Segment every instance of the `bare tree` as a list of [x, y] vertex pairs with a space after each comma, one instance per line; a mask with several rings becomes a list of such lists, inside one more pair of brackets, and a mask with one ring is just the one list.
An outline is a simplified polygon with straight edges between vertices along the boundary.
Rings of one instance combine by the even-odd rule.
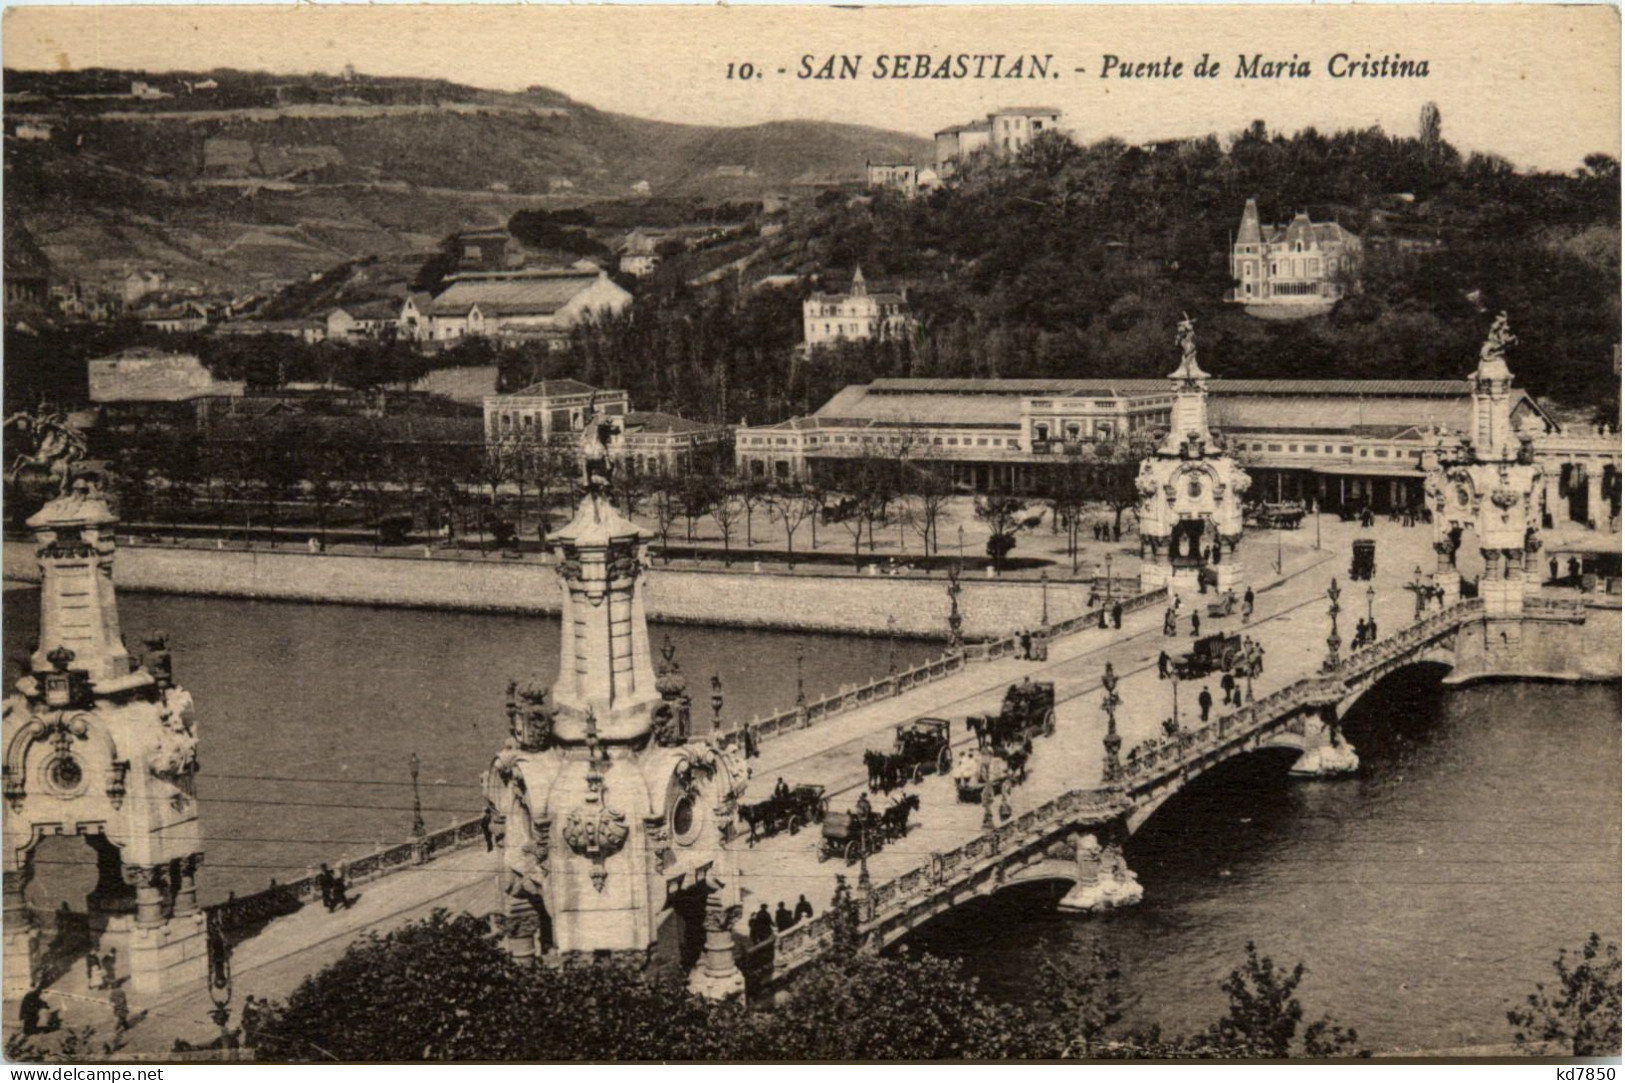
[[810, 519], [816, 522], [817, 514], [822, 506], [822, 498], [801, 485], [788, 481], [773, 486], [766, 491], [765, 500], [784, 528], [788, 550], [793, 564], [795, 534], [802, 523]]
[[744, 476], [737, 478], [731, 488], [744, 512], [745, 522], [745, 537], [747, 549], [753, 547], [753, 511], [756, 506], [765, 502], [766, 487], [759, 479]]
[[650, 493], [657, 533], [660, 538], [663, 558], [669, 564], [669, 537], [676, 520], [683, 515], [684, 503], [681, 478], [674, 475], [663, 473], [653, 476], [650, 485]]
[[722, 483], [717, 486], [715, 498], [711, 501], [708, 511], [710, 518], [718, 525], [723, 541], [725, 566], [731, 566], [731, 537], [744, 511], [744, 505], [736, 486], [726, 483]]
[[933, 463], [910, 463], [904, 477], [904, 517], [922, 542], [922, 548], [927, 556], [940, 552], [939, 522], [954, 492], [941, 466]]

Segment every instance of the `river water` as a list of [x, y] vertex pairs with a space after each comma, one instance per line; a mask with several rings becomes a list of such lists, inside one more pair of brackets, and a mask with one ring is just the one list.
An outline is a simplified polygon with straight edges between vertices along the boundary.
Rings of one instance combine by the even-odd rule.
[[[122, 624], [131, 645], [154, 628], [169, 633], [176, 682], [194, 694], [200, 744], [199, 799], [207, 850], [199, 891], [205, 903], [303, 875], [321, 861], [351, 858], [406, 839], [413, 817], [409, 758], [419, 755], [422, 811], [429, 830], [478, 814], [484, 805], [477, 780], [508, 734], [504, 705], [508, 678], [549, 684], [558, 669], [559, 623], [555, 618], [215, 599], [125, 592], [119, 596]], [[921, 640], [782, 634], [685, 625], [651, 626], [651, 646], [657, 651], [668, 634], [689, 685], [695, 723], [705, 729], [712, 719], [710, 677], [722, 678], [724, 726], [794, 705], [798, 646], [803, 653], [802, 675], [808, 699], [886, 674], [894, 649], [899, 669], [939, 656], [943, 645]], [[58, 839], [39, 854], [38, 903], [83, 893], [94, 880], [86, 846]], [[3, 615], [7, 688], [38, 625], [38, 591], [5, 589]]]
[[[1305, 783], [1286, 779], [1290, 756], [1267, 752], [1226, 765], [1167, 803], [1130, 842], [1127, 857], [1147, 893], [1141, 906], [1099, 918], [1059, 915], [1046, 888], [1008, 893], [944, 918], [912, 939], [915, 947], [960, 957], [991, 991], [1018, 998], [1045, 995], [1034, 975], [1043, 959], [1088, 957], [1097, 944], [1117, 954], [1136, 1002], [1130, 1020], [1190, 1031], [1216, 1018], [1224, 1004], [1218, 986], [1252, 940], [1279, 962], [1309, 965], [1300, 994], [1311, 1018], [1327, 1011], [1358, 1030], [1370, 1049], [1411, 1051], [1506, 1043], [1505, 1011], [1542, 979], [1559, 947], [1576, 947], [1592, 929], [1616, 939], [1620, 925], [1620, 687], [1501, 683], [1448, 691], [1416, 669], [1372, 690], [1346, 720], [1364, 767], [1358, 779]], [[419, 754], [425, 819], [432, 828], [479, 811], [477, 778], [506, 733], [503, 705], [506, 678], [549, 680], [557, 665], [558, 625], [553, 619], [125, 594], [120, 604], [129, 639], [156, 627], [170, 632], [178, 681], [197, 696], [202, 752], [199, 793], [209, 851], [199, 888], [207, 900], [301, 874], [315, 861], [356, 855], [402, 839], [412, 820], [408, 756]], [[771, 711], [794, 702], [798, 643], [809, 697], [887, 670], [886, 640], [656, 625], [653, 642], [670, 633], [702, 719], [709, 716], [709, 674], [722, 676], [726, 719]], [[38, 892], [89, 889], [88, 849], [63, 839], [42, 852]], [[7, 675], [37, 625], [37, 591], [4, 591]], [[898, 640], [902, 667], [935, 655], [938, 644]]]

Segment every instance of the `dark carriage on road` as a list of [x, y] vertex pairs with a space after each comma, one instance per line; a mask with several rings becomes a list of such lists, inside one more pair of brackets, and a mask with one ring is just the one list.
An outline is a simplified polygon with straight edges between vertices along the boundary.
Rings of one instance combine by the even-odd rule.
[[1303, 504], [1296, 502], [1285, 502], [1281, 503], [1265, 503], [1254, 506], [1248, 513], [1253, 525], [1265, 529], [1298, 529], [1307, 513]]
[[1173, 672], [1179, 680], [1201, 679], [1215, 672], [1233, 672], [1242, 658], [1242, 644], [1240, 634], [1215, 633], [1198, 640], [1190, 651], [1179, 656], [1173, 660]]
[[967, 716], [967, 729], [977, 733], [979, 747], [998, 749], [1033, 737], [1053, 735], [1055, 728], [1055, 688], [1053, 682], [1035, 682], [1028, 679], [1008, 687], [999, 713], [995, 715]]
[[758, 839], [772, 836], [786, 830], [793, 835], [807, 825], [823, 821], [828, 811], [829, 801], [824, 795], [824, 786], [809, 784], [800, 784], [791, 788], [787, 794], [771, 796], [763, 801], [740, 804], [739, 815], [748, 830], [748, 843], [752, 846]]
[[909, 782], [917, 783], [931, 773], [948, 774], [952, 766], [951, 725], [947, 720], [938, 718], [922, 718], [897, 726], [894, 750], [888, 753], [866, 751], [864, 757], [868, 772], [870, 788], [887, 792]]
[[1369, 539], [1358, 539], [1353, 542], [1349, 578], [1355, 581], [1373, 579], [1376, 567], [1376, 541]]
[[857, 812], [830, 812], [824, 818], [818, 856], [820, 862], [835, 857], [843, 857], [849, 865], [868, 855], [878, 852], [887, 841], [905, 838], [908, 831], [911, 814], [920, 808], [920, 798], [916, 793], [896, 800], [881, 812], [871, 812], [866, 816]]

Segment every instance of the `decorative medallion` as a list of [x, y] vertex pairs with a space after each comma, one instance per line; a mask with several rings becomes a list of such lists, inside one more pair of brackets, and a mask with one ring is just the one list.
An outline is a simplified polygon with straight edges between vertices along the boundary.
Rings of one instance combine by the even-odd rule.
[[561, 832], [565, 842], [577, 855], [592, 861], [593, 865], [590, 875], [595, 890], [602, 892], [608, 875], [604, 862], [623, 847], [630, 833], [625, 815], [601, 804], [592, 809], [575, 809], [567, 818]]

